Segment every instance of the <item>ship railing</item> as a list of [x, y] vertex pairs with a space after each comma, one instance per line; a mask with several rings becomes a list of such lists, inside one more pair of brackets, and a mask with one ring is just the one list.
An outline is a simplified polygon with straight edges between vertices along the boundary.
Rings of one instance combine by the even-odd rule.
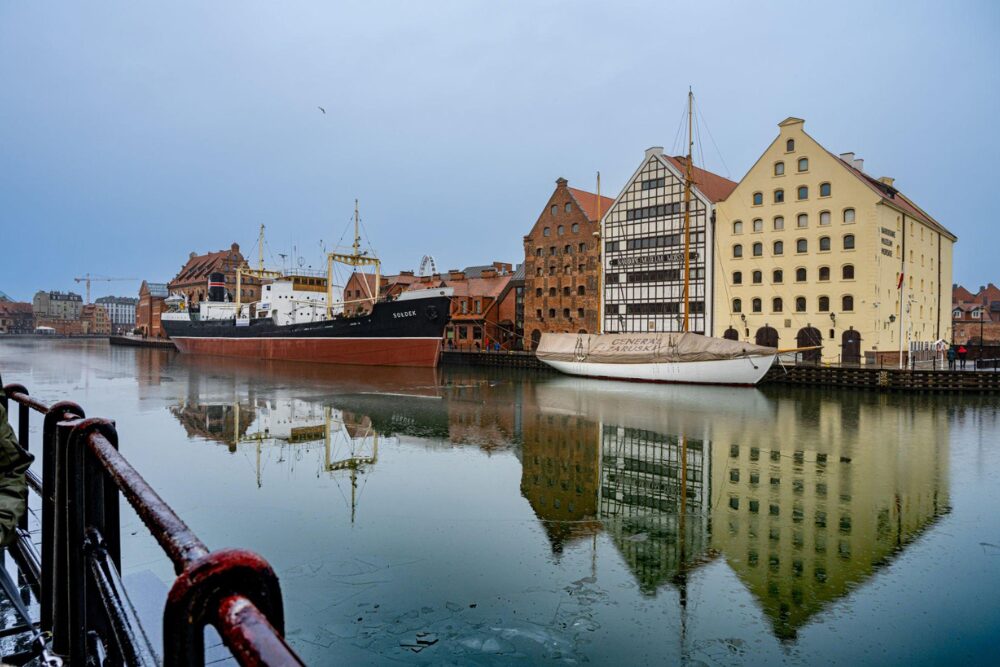
[[[18, 404], [18, 440], [26, 450], [31, 443], [31, 413], [43, 415], [41, 478], [32, 469], [27, 472], [27, 487], [41, 498], [40, 556], [33, 540], [27, 514], [19, 521], [18, 538], [10, 551], [40, 605], [39, 629], [51, 635], [51, 651], [66, 658], [71, 665], [100, 664], [147, 665], [205, 665], [205, 626], [213, 626], [239, 665], [302, 665], [302, 661], [285, 641], [283, 603], [277, 575], [261, 556], [243, 549], [210, 550], [119, 452], [119, 435], [112, 420], [86, 417], [80, 405], [65, 400], [48, 406], [32, 397], [22, 384], [5, 385], [3, 404]], [[156, 654], [121, 581], [121, 534], [119, 500], [123, 495], [172, 563], [176, 576], [168, 595], [162, 618], [163, 649]]]

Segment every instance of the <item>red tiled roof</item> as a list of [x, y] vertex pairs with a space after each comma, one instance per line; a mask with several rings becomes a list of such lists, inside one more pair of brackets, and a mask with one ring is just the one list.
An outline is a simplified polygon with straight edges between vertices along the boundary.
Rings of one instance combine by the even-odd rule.
[[33, 314], [33, 304], [26, 302], [0, 301], [0, 313], [4, 313], [12, 315], [19, 314]]
[[1000, 289], [992, 283], [988, 283], [986, 287], [978, 292], [975, 296], [976, 299], [983, 303], [988, 304], [996, 301], [1000, 301]]
[[[692, 175], [693, 183], [698, 190], [714, 203], [726, 199], [733, 190], [737, 187], [737, 183], [719, 175], [692, 165]], [[673, 156], [663, 155], [669, 161], [683, 174], [686, 169], [686, 156]]]
[[974, 295], [961, 285], [954, 287], [952, 293], [952, 299], [953, 303], [968, 302], [974, 300]]
[[[584, 212], [589, 220], [594, 222], [598, 221], [600, 217], [604, 215], [614, 203], [614, 199], [601, 195], [599, 201], [597, 194], [571, 187], [567, 187], [573, 197]], [[600, 202], [600, 208], [598, 213], [598, 202]]]
[[857, 169], [854, 165], [827, 151], [832, 156], [861, 181], [882, 198], [883, 202], [917, 219], [932, 228], [954, 239], [958, 238], [893, 186], [889, 186]]
[[225, 268], [222, 266], [224, 261], [228, 259], [230, 255], [237, 255], [233, 249], [228, 249], [202, 255], [197, 255], [189, 259], [171, 283], [185, 282], [202, 278], [206, 278], [211, 273], [216, 271], [225, 272]]

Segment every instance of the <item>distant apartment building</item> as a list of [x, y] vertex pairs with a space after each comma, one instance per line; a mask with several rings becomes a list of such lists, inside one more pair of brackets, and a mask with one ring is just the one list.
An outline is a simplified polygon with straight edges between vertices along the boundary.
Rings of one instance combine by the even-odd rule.
[[[176, 294], [187, 297], [190, 305], [196, 305], [207, 298], [208, 294], [207, 280], [211, 273], [219, 272], [225, 276], [226, 296], [229, 300], [235, 301], [236, 291], [236, 270], [246, 264], [238, 243], [233, 243], [229, 249], [199, 255], [192, 251], [187, 261], [175, 277], [167, 285], [167, 289], [170, 294]], [[260, 279], [252, 276], [243, 276], [241, 283], [241, 302], [248, 303], [259, 300], [261, 283]]]
[[132, 330], [135, 326], [138, 298], [114, 296], [105, 296], [95, 300], [96, 305], [102, 307], [106, 312], [110, 320], [112, 329], [116, 333]]
[[33, 333], [35, 326], [35, 321], [32, 303], [18, 302], [7, 300], [0, 300], [0, 334], [24, 334]]
[[70, 292], [52, 291], [38, 291], [33, 298], [33, 311], [36, 319], [55, 320], [79, 320], [83, 304], [82, 297], [78, 294]]
[[832, 154], [804, 131], [804, 120], [792, 117], [780, 122], [778, 135], [728, 197], [718, 205], [715, 307], [715, 335], [785, 348], [820, 347], [802, 355], [814, 361], [897, 361], [900, 347], [931, 346], [939, 339], [951, 340], [950, 292], [954, 235], [899, 190], [891, 177], [874, 178], [864, 171], [864, 162], [852, 153]]
[[599, 247], [595, 233], [599, 231], [601, 214], [612, 206], [613, 199], [570, 187], [566, 179], [558, 178], [556, 187], [530, 231], [523, 238], [525, 256], [524, 265], [524, 312], [523, 335], [529, 336], [527, 342], [534, 349], [544, 332], [561, 333], [598, 333], [598, 277]]
[[[688, 331], [710, 334], [714, 323], [712, 310], [715, 204], [731, 193], [737, 184], [708, 171], [693, 166], [688, 233], [685, 237], [685, 196], [686, 158], [666, 155], [660, 146], [647, 149], [642, 162], [602, 219], [603, 263], [603, 331], [609, 333], [682, 332], [685, 307], [689, 316]], [[689, 258], [689, 283], [686, 304], [684, 290], [685, 243], [687, 238]]]
[[112, 332], [112, 322], [106, 310], [98, 304], [86, 304], [81, 308], [80, 325], [80, 333], [86, 335], [110, 335]]

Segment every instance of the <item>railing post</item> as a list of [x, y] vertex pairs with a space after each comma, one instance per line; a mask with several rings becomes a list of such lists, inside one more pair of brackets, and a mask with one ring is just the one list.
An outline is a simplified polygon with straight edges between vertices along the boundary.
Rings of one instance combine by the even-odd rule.
[[[27, 404], [18, 402], [18, 441], [20, 446], [26, 451], [30, 451], [29, 444], [29, 438], [30, 432], [29, 428], [30, 412], [30, 408]], [[12, 393], [20, 393], [28, 396], [27, 388], [19, 384], [9, 384], [4, 388], [4, 395], [3, 402], [9, 418], [10, 413], [9, 402], [9, 395]], [[28, 512], [25, 512], [19, 520], [18, 527], [24, 531], [28, 531]], [[25, 489], [25, 499], [27, 502], [27, 489]]]
[[242, 595], [258, 608], [280, 636], [284, 635], [283, 603], [277, 577], [268, 563], [256, 553], [237, 549], [215, 551], [200, 558], [180, 573], [171, 589], [165, 606], [163, 622], [163, 660], [166, 667], [204, 666], [204, 625], [218, 622], [218, 612], [223, 599], [232, 595]]
[[40, 619], [42, 631], [54, 631], [56, 623], [55, 618], [55, 611], [57, 599], [57, 570], [65, 555], [58, 552], [55, 543], [58, 532], [56, 528], [57, 515], [63, 512], [56, 512], [57, 482], [56, 469], [59, 435], [57, 426], [60, 422], [76, 417], [81, 417], [85, 414], [80, 406], [71, 402], [58, 402], [50, 407], [44, 419], [42, 444], [43, 448], [43, 464], [41, 506], [42, 513], [41, 530], [41, 582]]

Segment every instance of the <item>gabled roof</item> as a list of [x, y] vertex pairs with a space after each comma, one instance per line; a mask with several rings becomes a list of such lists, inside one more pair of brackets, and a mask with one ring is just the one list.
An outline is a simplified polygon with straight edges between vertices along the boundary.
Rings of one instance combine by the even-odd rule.
[[[602, 195], [599, 199], [597, 194], [583, 190], [567, 186], [567, 189], [590, 221], [595, 222], [599, 221], [600, 217], [604, 215], [614, 203], [614, 199]], [[600, 212], [598, 212], [598, 205], [600, 205]]]
[[843, 159], [827, 150], [827, 152], [856, 177], [882, 198], [883, 203], [921, 221], [931, 228], [955, 240], [958, 238], [897, 189], [870, 176]]
[[952, 302], [966, 302], [974, 300], [974, 295], [961, 285], [958, 285], [952, 288]]
[[186, 282], [203, 278], [207, 279], [208, 275], [213, 272], [225, 272], [224, 262], [234, 260], [239, 261], [243, 260], [238, 245], [234, 243], [229, 249], [222, 250], [201, 255], [192, 255], [170, 283]]
[[11, 315], [21, 314], [22, 315], [29, 315], [33, 314], [33, 304], [25, 302], [18, 302], [7, 300], [0, 300], [0, 313], [5, 313]]
[[[739, 184], [707, 170], [692, 165], [692, 178], [694, 186], [715, 204], [727, 198]], [[664, 158], [670, 162], [683, 174], [685, 173], [687, 160], [686, 156], [669, 156], [664, 154]]]

